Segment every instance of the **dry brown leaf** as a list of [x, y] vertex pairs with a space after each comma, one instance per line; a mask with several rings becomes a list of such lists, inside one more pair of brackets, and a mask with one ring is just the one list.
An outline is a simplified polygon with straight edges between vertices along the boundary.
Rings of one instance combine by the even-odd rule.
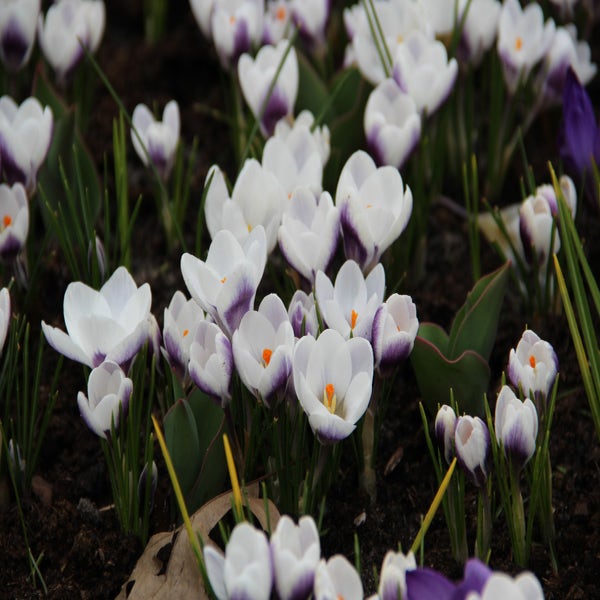
[[[174, 532], [166, 532], [155, 534], [149, 541], [144, 552], [138, 561], [129, 579], [122, 587], [116, 600], [165, 600], [175, 598], [179, 600], [196, 599], [208, 599], [194, 554], [185, 529], [181, 527]], [[201, 536], [205, 544], [213, 544], [209, 537], [210, 532], [231, 508], [231, 490], [208, 502], [190, 517], [194, 531]], [[269, 524], [267, 520], [264, 499], [258, 497], [258, 483], [245, 487], [247, 506], [264, 529], [275, 528], [280, 516], [278, 510], [272, 502], [268, 500], [269, 512]]]

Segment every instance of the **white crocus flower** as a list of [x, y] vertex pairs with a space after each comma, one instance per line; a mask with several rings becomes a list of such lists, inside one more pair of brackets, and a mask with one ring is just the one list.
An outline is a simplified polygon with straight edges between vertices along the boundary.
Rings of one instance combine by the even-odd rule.
[[481, 488], [486, 482], [489, 470], [491, 444], [489, 431], [487, 426], [481, 418], [468, 415], [458, 417], [455, 427], [454, 444], [457, 460], [464, 472], [469, 475], [475, 485]]
[[144, 104], [139, 104], [135, 107], [132, 117], [132, 124], [131, 137], [134, 148], [144, 165], [148, 166], [150, 160], [153, 163], [162, 179], [167, 180], [171, 172], [174, 163], [177, 146], [180, 134], [180, 117], [179, 106], [175, 100], [170, 100], [164, 108], [162, 121], [157, 121], [148, 107]]
[[0, 5], [0, 58], [9, 71], [17, 71], [29, 61], [35, 40], [36, 27], [41, 4], [41, 0], [4, 0]]
[[314, 600], [329, 600], [342, 598], [345, 600], [363, 600], [363, 586], [359, 575], [351, 563], [342, 555], [335, 555], [327, 561], [322, 558], [318, 565], [315, 576], [314, 589]]
[[282, 186], [289, 199], [295, 189], [301, 186], [310, 189], [315, 196], [322, 192], [322, 184], [323, 166], [317, 141], [307, 126], [296, 126], [283, 136], [274, 135], [268, 139], [263, 150], [262, 161], [263, 168], [274, 174]]
[[199, 27], [203, 34], [207, 39], [211, 39], [211, 22], [213, 9], [216, 2], [216, 0], [189, 0], [191, 9], [195, 19]]
[[300, 338], [306, 335], [310, 335], [317, 337], [319, 329], [319, 325], [316, 310], [316, 306], [313, 293], [308, 294], [301, 290], [297, 290], [293, 295], [288, 308], [288, 316], [291, 323], [296, 338]]
[[365, 134], [370, 151], [380, 165], [389, 165], [399, 169], [411, 153], [419, 141], [421, 132], [421, 119], [414, 101], [411, 96], [400, 89], [392, 78], [382, 81], [370, 94], [364, 111], [364, 126]]
[[71, 282], [67, 288], [64, 298], [64, 317], [67, 333], [42, 321], [42, 327], [47, 341], [54, 349], [71, 359], [95, 368], [106, 360], [111, 360], [122, 366], [128, 364], [148, 338], [150, 327], [151, 290], [147, 282], [138, 288], [126, 268], [121, 265], [98, 291], [80, 282]]
[[249, 311], [242, 318], [238, 329], [233, 333], [232, 342], [233, 355], [236, 369], [243, 383], [256, 398], [269, 405], [275, 400], [285, 394], [292, 368], [292, 356], [295, 340], [293, 329], [288, 317], [287, 310], [282, 301], [276, 294], [269, 294], [262, 301], [257, 311]]
[[362, 337], [371, 341], [373, 318], [378, 307], [383, 301], [385, 285], [385, 274], [382, 264], [378, 263], [365, 278], [356, 262], [348, 259], [339, 270], [334, 283], [321, 270], [317, 274], [315, 285], [315, 295], [319, 309], [327, 326], [336, 330], [347, 339], [351, 337]]
[[24, 246], [27, 239], [29, 224], [29, 203], [25, 189], [22, 184], [17, 183], [12, 186], [4, 184], [0, 184], [0, 258], [6, 261], [14, 259]]
[[205, 201], [205, 217], [208, 230], [213, 240], [220, 230], [229, 230], [239, 242], [243, 243], [257, 226], [263, 226], [266, 237], [268, 254], [272, 252], [276, 245], [278, 232], [283, 212], [287, 204], [287, 197], [281, 185], [275, 176], [254, 159], [247, 159], [238, 176], [230, 197], [221, 169], [216, 166], [212, 167], [207, 176], [207, 180], [210, 184]]
[[534, 67], [539, 63], [549, 49], [553, 41], [555, 32], [555, 23], [549, 18], [544, 24], [544, 16], [541, 6], [534, 2], [522, 9], [518, 0], [504, 0], [498, 25], [497, 51], [502, 61], [505, 82], [511, 94], [515, 91], [520, 81], [525, 81]]
[[558, 358], [551, 344], [540, 338], [532, 329], [526, 329], [516, 347], [510, 350], [507, 373], [512, 384], [526, 395], [547, 397], [551, 390], [558, 371]]
[[220, 0], [214, 2], [211, 17], [211, 36], [222, 66], [226, 68], [235, 67], [241, 55], [249, 51], [260, 43], [263, 30], [264, 0]]
[[5, 180], [10, 184], [20, 182], [25, 186], [28, 196], [32, 195], [36, 188], [37, 182], [37, 174], [48, 152], [52, 138], [53, 122], [53, 115], [50, 107], [43, 107], [37, 99], [32, 96], [19, 105], [9, 96], [3, 96], [0, 100], [0, 144], [1, 164]]
[[520, 206], [520, 234], [526, 259], [531, 264], [537, 264], [540, 271], [540, 276], [545, 279], [545, 266], [550, 256], [559, 251], [561, 245], [560, 238], [554, 224], [554, 217], [551, 204], [545, 194], [537, 193], [526, 198]]
[[525, 261], [525, 255], [520, 235], [520, 203], [515, 203], [503, 208], [499, 210], [498, 215], [503, 225], [508, 238], [499, 226], [493, 216], [490, 212], [481, 212], [477, 217], [478, 226], [481, 231], [490, 244], [497, 245], [504, 258], [510, 260], [515, 267], [519, 261]]
[[231, 401], [231, 380], [233, 369], [233, 355], [230, 340], [214, 322], [202, 321], [196, 327], [189, 352], [189, 373], [192, 380], [202, 391], [213, 398], [224, 407]]
[[5, 287], [0, 290], [0, 355], [2, 351], [6, 340], [12, 317], [11, 308], [11, 302], [8, 288]]
[[335, 443], [349, 436], [355, 428], [357, 421], [362, 417], [368, 406], [371, 396], [373, 372], [373, 357], [371, 345], [363, 338], [358, 337], [346, 340], [334, 329], [327, 329], [316, 339], [309, 335], [305, 336], [297, 342], [293, 358], [293, 378], [296, 394], [300, 404], [308, 416], [310, 426], [321, 443]]
[[544, 595], [542, 587], [536, 576], [530, 572], [525, 572], [518, 575], [514, 578], [507, 574], [499, 572], [492, 573], [484, 584], [481, 593], [473, 592], [469, 592], [466, 597], [466, 600], [504, 600], [510, 598], [510, 600], [544, 600]]
[[46, 59], [55, 71], [59, 79], [64, 79], [69, 75], [84, 56], [83, 45], [89, 52], [94, 53], [98, 47], [104, 32], [106, 16], [105, 3], [101, 0], [59, 0], [50, 6], [44, 19], [43, 15], [39, 15], [38, 26], [38, 34], [40, 46]]
[[176, 291], [173, 296], [169, 305], [164, 311], [163, 339], [164, 347], [164, 353], [172, 369], [183, 379], [187, 373], [187, 367], [189, 359], [190, 347], [195, 336], [195, 331], [198, 324], [204, 320], [204, 313], [196, 301], [192, 299], [188, 300], [181, 291]]
[[118, 427], [120, 413], [126, 415], [133, 388], [132, 380], [128, 378], [118, 364], [107, 359], [91, 371], [88, 381], [88, 397], [82, 392], [78, 392], [77, 401], [81, 416], [92, 431], [100, 437], [109, 438], [112, 426]]
[[503, 385], [496, 402], [494, 427], [497, 440], [502, 443], [505, 452], [509, 458], [514, 469], [519, 472], [535, 453], [538, 426], [538, 417], [535, 405], [528, 397], [523, 402], [518, 398], [509, 386]]
[[396, 168], [389, 166], [377, 167], [374, 161], [366, 152], [359, 150], [350, 156], [343, 168], [339, 178], [335, 196], [335, 204], [339, 207], [345, 254], [347, 258], [355, 260], [365, 273], [369, 272], [379, 260], [384, 251], [397, 239], [406, 226], [411, 215], [413, 202], [412, 193], [408, 186], [404, 187], [402, 178]]
[[289, 516], [283, 515], [278, 522], [277, 526], [270, 539], [275, 579], [275, 585], [279, 600], [297, 600], [309, 598], [313, 588], [315, 571], [321, 557], [320, 538], [314, 519], [310, 516], [302, 516], [296, 525]]
[[502, 4], [497, 0], [459, 0], [458, 7], [458, 23], [464, 18], [460, 49], [466, 54], [465, 59], [474, 65], [479, 65], [484, 55], [492, 46], [496, 40], [498, 20]]
[[412, 31], [403, 43], [398, 46], [394, 55], [393, 76], [400, 89], [411, 96], [415, 102], [417, 110], [421, 113], [425, 112], [429, 115], [433, 114], [446, 99], [449, 95], [454, 85], [458, 70], [458, 65], [454, 57], [449, 60], [445, 46], [439, 40], [432, 40], [426, 35], [419, 31]]
[[228, 336], [232, 335], [245, 313], [252, 309], [256, 292], [264, 271], [267, 255], [265, 229], [260, 225], [255, 227], [243, 243], [238, 242], [230, 231], [224, 230], [217, 233], [211, 243], [206, 260], [203, 261], [186, 252], [181, 259], [181, 271], [188, 290], [194, 299], [219, 325]]
[[317, 271], [326, 271], [338, 246], [339, 230], [339, 210], [334, 206], [332, 198], [328, 192], [324, 192], [317, 198], [308, 188], [300, 187], [293, 194], [283, 215], [278, 234], [279, 246], [288, 263], [313, 285]]
[[442, 37], [451, 35], [455, 24], [455, 14], [457, 10], [458, 0], [420, 0], [426, 15], [437, 37]]
[[[283, 40], [275, 46], [263, 46], [254, 58], [247, 54], [241, 56], [238, 63], [238, 76], [243, 95], [255, 118], [259, 120], [262, 133], [266, 137], [272, 135], [276, 124], [280, 119], [292, 114], [298, 91], [299, 77], [298, 60], [293, 46], [288, 52], [289, 41]], [[273, 87], [273, 81], [276, 76], [276, 80]]]
[[435, 435], [438, 445], [443, 451], [446, 462], [450, 464], [455, 455], [455, 437], [454, 437], [457, 418], [455, 411], [450, 405], [442, 405], [438, 410], [435, 421], [434, 428]]
[[412, 350], [419, 326], [419, 322], [416, 313], [416, 306], [409, 295], [392, 294], [384, 303], [380, 305], [375, 314], [372, 327], [372, 342], [375, 359], [375, 365], [379, 373], [386, 376], [391, 373], [395, 367], [408, 357]]
[[404, 598], [407, 592], [406, 579], [406, 572], [414, 570], [417, 568], [415, 557], [413, 552], [409, 552], [406, 556], [401, 552], [388, 551], [385, 556], [383, 561], [379, 579], [379, 584], [377, 598], [380, 600], [395, 600]]
[[212, 546], [204, 545], [204, 561], [208, 577], [213, 591], [218, 600], [266, 600], [270, 598], [273, 581], [273, 576], [269, 543], [264, 532], [255, 528], [247, 522], [242, 522], [235, 526], [227, 543], [224, 556]]

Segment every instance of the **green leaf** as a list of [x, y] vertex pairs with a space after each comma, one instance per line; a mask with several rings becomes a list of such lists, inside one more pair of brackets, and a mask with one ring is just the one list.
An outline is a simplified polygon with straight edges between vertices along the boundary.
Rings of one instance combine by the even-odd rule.
[[[319, 75], [302, 52], [297, 52], [299, 71], [299, 80], [298, 93], [296, 101], [296, 113], [300, 113], [303, 110], [308, 109], [315, 115], [319, 115], [325, 105], [326, 107], [329, 103], [329, 91], [326, 84]], [[325, 115], [323, 120], [327, 122], [331, 119], [332, 114], [329, 110]]]
[[451, 328], [447, 354], [448, 358], [456, 358], [467, 350], [471, 350], [479, 354], [486, 362], [489, 358], [496, 336], [500, 312], [508, 281], [510, 263], [506, 262], [502, 267], [480, 279], [469, 293], [465, 302], [455, 317]]
[[187, 496], [197, 478], [201, 465], [202, 457], [200, 453], [200, 445], [195, 417], [187, 399], [181, 398], [173, 405], [165, 415], [164, 422], [165, 441], [184, 495]]

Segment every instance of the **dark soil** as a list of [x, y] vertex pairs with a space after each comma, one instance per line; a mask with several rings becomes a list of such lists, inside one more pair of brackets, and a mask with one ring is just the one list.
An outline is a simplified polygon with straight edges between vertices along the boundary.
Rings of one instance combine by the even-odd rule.
[[[84, 426], [75, 404], [76, 391], [84, 388], [84, 374], [71, 364], [64, 368], [60, 395], [47, 433], [32, 495], [21, 499], [28, 540], [51, 598], [114, 598], [127, 578], [142, 550], [140, 542], [121, 533], [112, 507], [111, 492], [98, 439]], [[106, 34], [97, 57], [128, 110], [140, 101], [161, 106], [170, 98], [178, 99], [182, 112], [182, 134], [187, 145], [195, 134], [200, 140], [191, 205], [198, 201], [207, 168], [215, 162], [227, 169], [233, 165], [227, 127], [201, 110], [200, 105], [224, 111], [222, 76], [213, 52], [200, 34], [185, 1], [172, 2], [169, 29], [162, 43], [153, 47], [143, 43], [141, 1], [109, 5]], [[328, 500], [324, 520], [323, 555], [342, 552], [353, 561], [355, 534], [360, 544], [360, 556], [366, 591], [374, 591], [373, 569], [379, 569], [386, 550], [410, 547], [437, 488], [418, 409], [419, 393], [409, 364], [400, 372], [395, 395], [383, 428], [377, 465], [377, 502], [371, 503], [359, 493], [354, 461], [342, 459], [342, 473]], [[536, 322], [536, 332], [553, 344], [560, 359], [561, 383], [551, 440], [558, 574], [552, 573], [548, 553], [542, 545], [534, 546], [531, 567], [542, 581], [547, 599], [600, 598], [597, 574], [600, 570], [600, 445], [595, 433], [566, 322], [562, 316]], [[431, 214], [426, 279], [409, 291], [416, 302], [420, 319], [433, 321], [447, 327], [471, 286], [467, 234], [463, 222], [442, 206], [435, 206]], [[142, 212], [133, 251], [133, 274], [137, 282], [149, 281], [154, 295], [153, 310], [159, 321], [174, 289], [185, 289], [179, 271], [179, 253], [166, 251], [159, 226], [153, 215]], [[0, 515], [0, 598], [34, 598], [43, 596], [39, 581], [31, 577], [18, 509], [14, 503]], [[86, 140], [101, 170], [104, 156], [111, 160], [111, 123], [118, 110], [106, 89], [99, 87]], [[496, 390], [511, 347], [516, 344], [527, 322], [508, 293], [491, 362], [494, 379], [491, 392]], [[453, 561], [443, 516], [437, 515], [425, 541], [425, 563], [456, 579], [462, 571]], [[55, 282], [54, 293], [44, 300], [41, 318], [62, 314], [62, 295], [69, 280], [56, 253], [49, 253], [46, 265]], [[516, 573], [502, 516], [495, 521], [491, 560], [492, 567]], [[167, 530], [170, 498], [166, 474], [163, 469], [151, 531]], [[132, 199], [149, 189], [149, 180], [131, 151]], [[585, 225], [596, 259], [600, 252], [598, 214], [590, 214]], [[476, 497], [474, 491], [468, 496], [469, 540], [472, 549]], [[487, 271], [497, 267], [500, 261], [486, 247], [483, 260]], [[193, 227], [185, 231], [192, 241]]]

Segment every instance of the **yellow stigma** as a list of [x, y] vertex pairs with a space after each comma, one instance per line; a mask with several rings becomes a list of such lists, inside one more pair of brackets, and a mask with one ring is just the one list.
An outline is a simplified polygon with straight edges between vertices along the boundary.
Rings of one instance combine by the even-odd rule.
[[532, 354], [529, 358], [529, 362], [530, 366], [534, 369], [536, 368], [536, 360], [534, 356]]
[[323, 397], [323, 403], [330, 413], [334, 415], [335, 411], [337, 402], [337, 398], [335, 393], [335, 389], [333, 384], [330, 383], [325, 386]]
[[403, 37], [402, 35], [398, 35], [397, 38], [397, 43], [399, 44], [403, 43]]
[[183, 337], [186, 337], [189, 333], [189, 329], [184, 329], [183, 333]]
[[262, 357], [264, 364], [265, 367], [269, 365], [270, 361], [273, 351], [268, 348], [264, 348], [262, 352]]
[[519, 36], [517, 36], [515, 40], [515, 50], [519, 51], [522, 49], [523, 41], [521, 37]]
[[358, 313], [354, 310], [352, 310], [351, 313], [351, 328], [352, 330], [355, 328], [358, 316]]
[[252, 231], [252, 227], [249, 223], [247, 226], [247, 229], [249, 233]]

